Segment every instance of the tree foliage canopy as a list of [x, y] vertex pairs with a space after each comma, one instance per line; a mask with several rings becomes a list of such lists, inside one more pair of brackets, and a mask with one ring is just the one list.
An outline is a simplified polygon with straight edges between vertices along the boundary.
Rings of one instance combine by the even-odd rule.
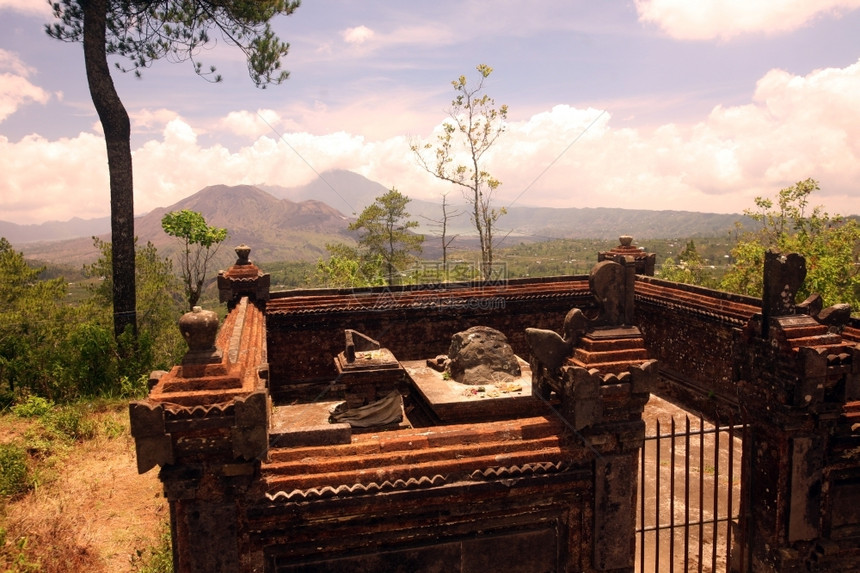
[[170, 212], [164, 215], [161, 222], [163, 230], [169, 235], [178, 238], [182, 241], [183, 249], [180, 259], [181, 272], [190, 311], [199, 301], [206, 278], [208, 265], [217, 253], [221, 243], [227, 238], [227, 229], [207, 225], [202, 213], [184, 209], [179, 211]]
[[349, 225], [349, 229], [360, 233], [359, 246], [366, 256], [380, 259], [389, 285], [394, 284], [398, 272], [416, 261], [415, 253], [421, 253], [424, 236], [410, 231], [418, 226], [418, 222], [410, 219], [406, 207], [410, 199], [393, 188], [385, 194], [376, 198], [374, 202], [362, 211], [357, 220]]
[[[470, 216], [478, 235], [482, 258], [482, 274], [486, 280], [492, 273], [495, 224], [506, 212], [505, 208], [493, 208], [493, 194], [502, 183], [486, 170], [484, 165], [487, 153], [506, 129], [507, 104], [496, 108], [494, 99], [484, 92], [484, 85], [493, 70], [489, 65], [481, 64], [476, 67], [479, 76], [476, 84], [470, 84], [464, 74], [451, 83], [457, 94], [452, 101], [448, 119], [444, 122], [435, 144], [411, 145], [420, 165], [439, 179], [460, 186], [470, 206]], [[435, 159], [427, 159], [425, 152], [435, 149]]]
[[318, 261], [316, 278], [326, 285], [339, 287], [352, 286], [376, 286], [386, 283], [392, 286], [398, 279], [400, 273], [417, 260], [416, 255], [421, 253], [424, 236], [413, 232], [418, 225], [417, 221], [410, 220], [406, 207], [410, 199], [393, 188], [386, 193], [376, 198], [372, 204], [365, 208], [356, 220], [348, 226], [350, 230], [360, 232], [357, 248], [340, 243], [326, 246], [330, 255], [328, 261]]
[[718, 282], [714, 277], [711, 270], [699, 254], [693, 239], [690, 239], [686, 244], [684, 249], [679, 253], [677, 263], [673, 257], [667, 258], [660, 267], [659, 277], [671, 281], [689, 284], [694, 284], [711, 288], [716, 287]]
[[744, 212], [761, 225], [757, 229], [745, 230], [732, 251], [733, 265], [723, 278], [721, 288], [733, 292], [755, 296], [761, 296], [765, 252], [770, 249], [801, 254], [806, 260], [807, 274], [805, 282], [799, 294], [805, 297], [812, 293], [819, 293], [826, 304], [849, 303], [856, 312], [860, 306], [860, 228], [856, 220], [830, 215], [817, 206], [809, 210], [809, 200], [813, 192], [819, 190], [818, 182], [810, 178], [780, 190], [775, 199], [756, 197], [755, 208]]
[[[289, 44], [279, 39], [271, 29], [270, 20], [279, 14], [290, 15], [299, 5], [300, 1], [278, 0], [104, 0], [107, 32], [105, 47], [107, 54], [119, 56], [128, 61], [124, 64], [116, 62], [117, 69], [134, 72], [138, 76], [156, 60], [165, 59], [176, 62], [191, 61], [197, 74], [208, 76], [213, 75], [214, 82], [222, 79], [213, 65], [206, 68], [197, 58], [203, 49], [217, 40], [210, 36], [210, 30], [217, 30], [222, 40], [240, 49], [246, 56], [249, 75], [258, 87], [280, 83], [288, 78], [289, 73], [281, 68], [281, 59], [288, 54]], [[84, 36], [84, 3], [80, 0], [63, 0], [51, 3], [57, 21], [47, 27], [48, 35], [64, 41], [81, 42]]]
[[66, 401], [91, 396], [130, 396], [146, 388], [146, 374], [155, 369], [167, 369], [180, 359], [185, 344], [175, 324], [181, 309], [177, 302], [181, 295], [169, 261], [161, 258], [151, 244], [137, 251], [138, 314], [141, 318], [139, 336], [133, 340], [127, 332], [116, 339], [112, 336], [110, 304], [112, 295], [111, 262], [111, 244], [95, 239], [95, 244], [101, 253], [99, 260], [83, 269], [92, 284], [87, 298], [70, 302], [68, 284], [63, 278], [43, 279], [44, 267], [32, 266], [4, 239], [0, 238], [0, 403], [4, 404], [23, 395], [36, 395], [55, 401]]

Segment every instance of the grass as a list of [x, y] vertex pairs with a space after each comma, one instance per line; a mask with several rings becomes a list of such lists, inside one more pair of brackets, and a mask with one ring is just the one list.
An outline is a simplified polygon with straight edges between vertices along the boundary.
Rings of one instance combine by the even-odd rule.
[[130, 436], [126, 401], [85, 402], [60, 406], [32, 396], [0, 414], [0, 571], [20, 573], [35, 571], [50, 573], [63, 571], [160, 573], [173, 570], [166, 505], [155, 470], [141, 476], [137, 475], [133, 440]]
[[132, 569], [135, 573], [173, 573], [173, 558], [169, 522], [166, 520], [162, 523], [160, 535], [156, 545], [143, 549], [137, 549], [130, 561]]

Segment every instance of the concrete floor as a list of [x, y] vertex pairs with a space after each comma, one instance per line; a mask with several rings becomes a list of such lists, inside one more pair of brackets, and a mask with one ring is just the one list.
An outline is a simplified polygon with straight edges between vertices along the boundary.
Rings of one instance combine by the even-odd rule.
[[[739, 430], [729, 445], [728, 432], [714, 433], [714, 425], [704, 422], [704, 436], [696, 433], [702, 425], [697, 415], [689, 413], [669, 402], [653, 395], [645, 408], [646, 436], [656, 436], [658, 420], [660, 424], [660, 436], [671, 436], [671, 419], [675, 420], [675, 454], [673, 463], [671, 450], [673, 437], [664, 437], [659, 440], [660, 456], [658, 461], [657, 454], [658, 439], [645, 440], [644, 529], [669, 525], [673, 514], [675, 524], [692, 523], [686, 540], [683, 527], [645, 532], [643, 561], [642, 538], [637, 533], [636, 572], [699, 571], [713, 573], [726, 571], [728, 516], [736, 516], [739, 510], [740, 496], [742, 448]], [[643, 528], [641, 486], [637, 506], [637, 528]], [[689, 499], [685, 491], [686, 458], [689, 451]], [[690, 417], [690, 442], [677, 435], [686, 431], [686, 417]], [[674, 474], [675, 496], [671, 496], [671, 482]], [[714, 526], [715, 513], [719, 522]], [[715, 443], [715, 436], [719, 436], [719, 444]], [[705, 522], [700, 529], [698, 521]], [[703, 542], [699, 551], [700, 536]]]

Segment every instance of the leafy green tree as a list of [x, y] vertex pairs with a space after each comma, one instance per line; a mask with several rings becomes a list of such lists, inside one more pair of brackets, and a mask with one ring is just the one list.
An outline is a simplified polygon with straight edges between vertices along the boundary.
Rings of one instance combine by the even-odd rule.
[[182, 311], [182, 293], [169, 260], [161, 258], [151, 244], [137, 251], [137, 298], [141, 329], [136, 337], [128, 330], [116, 339], [112, 329], [111, 244], [95, 239], [95, 244], [101, 252], [100, 260], [84, 269], [85, 275], [102, 279], [95, 282], [87, 299], [73, 303], [67, 301], [67, 284], [64, 278], [43, 279], [42, 268], [33, 267], [4, 239], [0, 239], [0, 397], [5, 403], [24, 394], [40, 396], [58, 402], [99, 395], [119, 396], [142, 390], [145, 386], [140, 380], [154, 368], [166, 369], [181, 359], [185, 344], [175, 322]]
[[316, 283], [329, 287], [341, 288], [348, 287], [356, 287], [379, 286], [383, 285], [382, 262], [381, 257], [372, 257], [364, 255], [356, 248], [342, 243], [326, 244], [329, 255], [327, 260], [320, 259], [317, 263], [314, 279]]
[[182, 241], [183, 250], [180, 260], [182, 278], [189, 310], [192, 310], [199, 300], [203, 289], [209, 264], [218, 251], [221, 244], [227, 237], [227, 229], [215, 227], [207, 224], [201, 213], [185, 209], [179, 211], [169, 212], [163, 216], [161, 222], [163, 230], [169, 235], [178, 238]]
[[[162, 257], [152, 243], [148, 242], [144, 247], [136, 247], [136, 266], [137, 313], [139, 321], [141, 345], [143, 349], [121, 374], [131, 378], [145, 374], [154, 369], [168, 369], [180, 360], [187, 346], [176, 325], [176, 321], [184, 311], [185, 299], [182, 286], [174, 272], [172, 260]], [[83, 268], [87, 276], [103, 279], [91, 286], [90, 311], [92, 317], [100, 317], [98, 309], [110, 307], [112, 288], [112, 251], [111, 244], [93, 237], [94, 245], [100, 252], [100, 258], [94, 263]]]
[[[482, 259], [481, 268], [484, 279], [491, 278], [494, 253], [494, 228], [499, 218], [506, 213], [506, 208], [494, 209], [492, 199], [501, 182], [483, 168], [485, 155], [504, 132], [508, 109], [506, 104], [495, 108], [495, 100], [483, 92], [485, 82], [493, 70], [489, 65], [481, 64], [476, 67], [479, 74], [477, 85], [469, 84], [464, 74], [451, 83], [458, 95], [452, 100], [448, 118], [443, 124], [443, 132], [438, 136], [435, 144], [411, 145], [420, 165], [427, 171], [439, 179], [460, 186], [470, 206], [470, 216], [478, 235]], [[435, 161], [426, 157], [425, 152], [435, 149]], [[465, 161], [460, 162], [461, 153], [465, 153]]]
[[[49, 36], [64, 41], [82, 43], [89, 90], [104, 132], [110, 179], [113, 276], [114, 333], [118, 337], [129, 327], [134, 334], [137, 327], [136, 315], [133, 179], [129, 117], [111, 78], [108, 55], [128, 59], [128, 68], [116, 63], [118, 69], [137, 73], [163, 57], [171, 61], [190, 61], [196, 73], [204, 76], [215, 74], [214, 66], [205, 72], [197, 57], [212, 40], [208, 31], [216, 29], [226, 43], [237, 46], [246, 56], [250, 76], [258, 87], [280, 83], [287, 79], [288, 73], [280, 69], [282, 59], [290, 47], [272, 32], [269, 21], [278, 14], [291, 14], [299, 5], [299, 1], [283, 0], [185, 0], [180, 2], [168, 0], [59, 0], [51, 3], [56, 22], [45, 27]], [[220, 76], [213, 75], [214, 81], [220, 81]]]
[[57, 332], [64, 327], [66, 315], [65, 298], [67, 293], [65, 280], [61, 277], [50, 280], [40, 280], [39, 276], [43, 269], [30, 267], [20, 252], [15, 251], [5, 238], [0, 238], [0, 381], [3, 385], [2, 390], [11, 393], [21, 390], [39, 391], [44, 389], [51, 362], [47, 356], [57, 345]]
[[806, 258], [807, 277], [799, 295], [806, 296], [812, 293], [820, 293], [826, 304], [849, 303], [856, 312], [860, 300], [860, 272], [857, 265], [860, 260], [860, 227], [855, 220], [830, 215], [817, 206], [808, 212], [810, 195], [819, 189], [818, 183], [810, 178], [781, 190], [774, 201], [760, 196], [755, 199], [756, 209], [744, 213], [761, 224], [758, 229], [745, 231], [732, 251], [733, 265], [723, 278], [721, 285], [725, 290], [756, 296], [762, 295], [762, 273], [765, 252], [771, 248], [786, 252], [797, 252]]
[[694, 240], [690, 239], [686, 244], [684, 249], [679, 253], [677, 264], [672, 257], [667, 258], [661, 266], [659, 276], [666, 280], [715, 288], [718, 282], [698, 252]]
[[410, 231], [418, 226], [418, 222], [410, 219], [406, 207], [410, 199], [392, 187], [387, 193], [376, 198], [374, 202], [363, 210], [356, 221], [349, 225], [349, 230], [360, 232], [359, 245], [361, 257], [372, 260], [379, 259], [388, 284], [393, 285], [400, 271], [417, 261], [416, 253], [421, 253], [424, 236]]

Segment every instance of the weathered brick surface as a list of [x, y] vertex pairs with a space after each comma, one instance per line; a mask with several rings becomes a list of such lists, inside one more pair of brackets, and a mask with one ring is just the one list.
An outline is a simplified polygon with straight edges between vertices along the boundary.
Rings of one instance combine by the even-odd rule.
[[269, 358], [273, 381], [272, 393], [281, 399], [312, 398], [318, 390], [316, 385], [302, 386], [301, 381], [330, 380], [336, 376], [334, 357], [345, 349], [344, 329], [354, 329], [377, 340], [401, 360], [420, 360], [447, 353], [453, 334], [477, 325], [489, 326], [505, 333], [515, 353], [524, 356], [528, 351], [524, 332], [527, 327], [561, 330], [563, 316], [573, 307], [591, 308], [593, 302], [585, 276], [562, 279], [513, 280], [501, 285], [454, 285], [422, 292], [408, 289], [361, 289], [354, 291], [324, 291], [319, 297], [304, 293], [275, 293], [267, 306], [268, 347], [275, 349]]
[[[454, 285], [445, 290], [422, 290], [295, 293], [273, 296], [266, 307], [235, 303], [217, 338], [225, 360], [219, 365], [170, 371], [157, 379], [150, 401], [131, 406], [132, 428], [143, 470], [159, 464], [173, 518], [178, 571], [485, 571], [501, 559], [523, 571], [631, 571], [636, 459], [645, 434], [641, 414], [650, 386], [649, 367], [592, 375], [587, 370], [569, 375], [568, 387], [577, 400], [545, 417], [518, 417], [505, 414], [484, 422], [361, 432], [322, 432], [316, 437], [298, 435], [316, 426], [296, 427], [296, 435], [255, 460], [253, 447], [259, 441], [259, 396], [243, 403], [270, 384], [275, 397], [303, 401], [336, 399], [347, 384], [328, 385], [335, 375], [334, 356], [344, 350], [344, 330], [350, 327], [378, 340], [400, 360], [420, 360], [447, 352], [451, 334], [480, 324], [505, 332], [518, 355], [529, 356], [523, 333], [527, 326], [558, 331], [569, 308], [595, 309], [585, 278], [571, 277], [490, 285]], [[738, 411], [753, 428], [744, 444], [748, 471], [743, 489], [747, 557], [754, 571], [857, 571], [860, 548], [860, 322], [829, 330], [802, 318], [769, 317], [765, 329], [756, 300], [639, 276], [635, 284], [635, 323], [649, 359], [656, 359], [665, 394], [712, 415]], [[606, 347], [586, 347], [601, 366], [644, 358], [629, 342], [613, 341]], [[529, 560], [519, 558], [528, 547]]]
[[687, 285], [680, 285], [645, 277], [637, 277], [636, 320], [642, 332], [650, 356], [659, 361], [663, 384], [660, 389], [660, 394], [712, 415], [723, 415], [737, 408], [737, 394], [733, 369], [736, 345], [735, 332], [760, 310], [754, 299]]

